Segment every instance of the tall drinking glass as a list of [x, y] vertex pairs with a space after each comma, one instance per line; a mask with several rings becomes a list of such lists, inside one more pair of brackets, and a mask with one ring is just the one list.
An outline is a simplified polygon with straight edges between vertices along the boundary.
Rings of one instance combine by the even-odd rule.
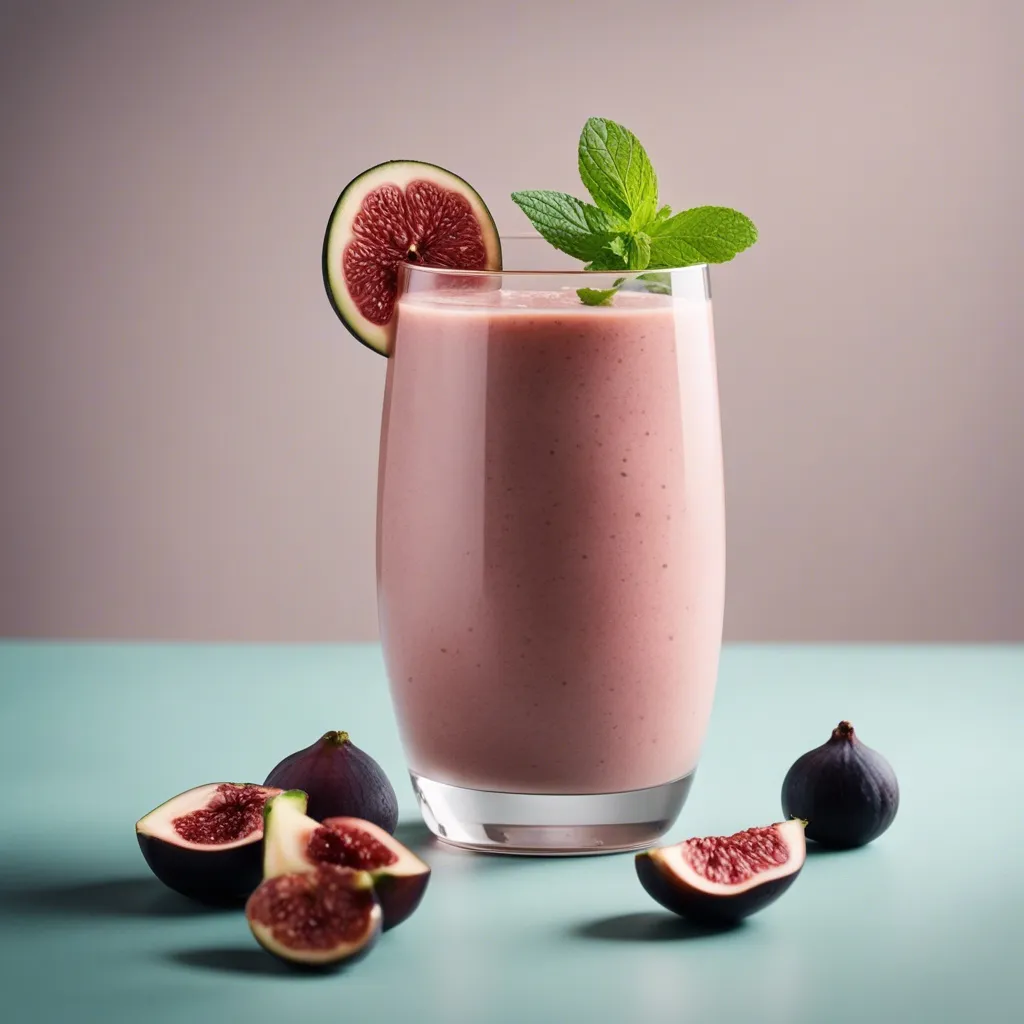
[[[393, 703], [421, 812], [432, 831], [447, 842], [477, 850], [540, 854], [607, 852], [648, 846], [673, 824], [690, 787], [711, 710], [721, 644], [725, 557], [723, 481], [716, 369], [708, 271], [701, 266], [644, 275], [557, 271], [465, 272], [406, 265], [401, 272], [394, 351], [388, 363], [380, 454], [377, 555], [379, 620]], [[616, 288], [608, 305], [586, 305], [576, 291]]]

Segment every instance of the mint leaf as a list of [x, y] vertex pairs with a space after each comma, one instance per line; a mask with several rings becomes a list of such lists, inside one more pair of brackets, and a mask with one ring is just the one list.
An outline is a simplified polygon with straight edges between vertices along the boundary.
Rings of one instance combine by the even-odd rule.
[[650, 236], [642, 232], [629, 235], [627, 242], [627, 253], [626, 258], [629, 269], [634, 270], [643, 270], [650, 265], [652, 240]]
[[625, 235], [615, 235], [602, 250], [585, 268], [586, 270], [599, 271], [620, 271], [628, 269], [627, 256], [627, 243]]
[[646, 273], [639, 276], [636, 280], [639, 285], [642, 281], [642, 286], [645, 291], [653, 294], [672, 295], [671, 275], [667, 273]]
[[593, 306], [602, 305], [610, 305], [613, 298], [617, 292], [627, 284], [627, 279], [623, 276], [614, 281], [612, 287], [605, 289], [599, 289], [583, 288], [577, 289], [577, 295], [584, 304]]
[[554, 247], [577, 259], [588, 261], [595, 259], [621, 228], [622, 224], [602, 210], [566, 194], [548, 191], [523, 191], [513, 193], [512, 198], [528, 217], [538, 232]]
[[585, 125], [578, 143], [578, 165], [583, 182], [598, 207], [627, 221], [635, 228], [645, 227], [655, 215], [658, 196], [657, 177], [645, 150], [633, 133], [615, 122], [600, 118], [589, 118]]
[[628, 269], [624, 259], [606, 251], [584, 266], [584, 270], [598, 272], [621, 271]]
[[643, 270], [649, 265], [651, 238], [645, 233], [623, 233], [615, 235], [587, 267], [588, 270]]
[[736, 254], [752, 245], [757, 239], [757, 229], [750, 219], [732, 208], [705, 206], [683, 211], [669, 218], [652, 230], [650, 266], [668, 268], [704, 263], [719, 263], [731, 260]]
[[624, 265], [628, 258], [628, 247], [627, 236], [621, 234], [615, 236], [608, 244], [605, 248], [622, 260]]
[[610, 304], [612, 299], [619, 289], [616, 286], [608, 289], [600, 289], [583, 288], [577, 289], [577, 295], [584, 304], [590, 306], [606, 305]]
[[668, 272], [648, 272], [638, 276], [624, 286], [623, 290], [637, 291], [663, 295], [672, 295], [671, 276]]
[[645, 226], [645, 230], [650, 231], [659, 226], [673, 214], [670, 205], [663, 205], [656, 213], [650, 224]]

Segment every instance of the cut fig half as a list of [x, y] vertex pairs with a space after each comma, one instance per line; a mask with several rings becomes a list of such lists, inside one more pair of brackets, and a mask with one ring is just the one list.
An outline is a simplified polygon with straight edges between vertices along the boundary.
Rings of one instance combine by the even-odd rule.
[[360, 958], [370, 950], [381, 931], [382, 915], [370, 874], [323, 863], [311, 871], [280, 875], [264, 880], [246, 902], [246, 917], [254, 937], [268, 951], [289, 963], [313, 967], [334, 966]]
[[500, 238], [490, 213], [478, 193], [462, 178], [443, 168], [424, 162], [395, 160], [365, 170], [345, 187], [335, 204], [326, 229], [322, 254], [323, 279], [331, 305], [348, 330], [362, 343], [382, 355], [391, 354], [399, 267], [405, 263], [460, 270], [501, 270]]
[[266, 818], [266, 837], [264, 847], [264, 876], [268, 878], [279, 875], [316, 871], [323, 863], [369, 872], [382, 909], [384, 930], [390, 929], [408, 918], [421, 902], [430, 877], [430, 867], [387, 832], [369, 821], [353, 818], [329, 818], [320, 823], [307, 816], [297, 803], [278, 797], [268, 803]]
[[804, 833], [805, 822], [796, 819], [768, 826], [756, 827], [728, 836], [692, 838], [680, 843], [639, 853], [635, 859], [637, 873], [643, 886], [652, 897], [669, 910], [702, 924], [719, 925], [733, 924], [769, 905], [791, 886], [804, 864], [806, 850]]
[[[210, 783], [182, 793], [154, 809], [136, 823], [136, 832], [141, 851], [152, 871], [165, 884], [183, 895], [205, 903], [225, 905], [243, 902], [259, 883], [261, 876], [264, 806], [268, 799], [281, 793], [281, 789], [245, 783]], [[289, 794], [289, 801], [301, 810], [305, 810], [305, 794]]]

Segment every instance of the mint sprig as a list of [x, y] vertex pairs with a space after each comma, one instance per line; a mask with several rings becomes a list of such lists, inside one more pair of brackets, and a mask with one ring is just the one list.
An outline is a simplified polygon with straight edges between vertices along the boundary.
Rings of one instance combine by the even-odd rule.
[[[757, 241], [757, 231], [752, 221], [738, 211], [726, 207], [701, 206], [673, 215], [670, 206], [658, 206], [658, 180], [651, 161], [636, 136], [623, 126], [604, 118], [589, 118], [579, 138], [578, 161], [580, 176], [595, 205], [563, 193], [534, 190], [511, 194], [541, 236], [559, 250], [586, 263], [585, 270], [610, 272], [656, 270], [727, 261]], [[609, 289], [580, 288], [577, 295], [588, 305], [608, 304], [625, 281], [619, 280]], [[666, 287], [660, 280], [657, 291]]]
[[528, 216], [538, 232], [557, 249], [585, 262], [592, 262], [617, 235], [622, 226], [621, 221], [598, 207], [585, 203], [568, 194], [546, 191], [513, 192], [512, 198]]

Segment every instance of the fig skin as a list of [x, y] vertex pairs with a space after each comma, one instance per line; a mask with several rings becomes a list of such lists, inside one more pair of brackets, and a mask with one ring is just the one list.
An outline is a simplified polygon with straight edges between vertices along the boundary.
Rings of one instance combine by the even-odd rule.
[[790, 859], [776, 869], [763, 872], [770, 877], [760, 882], [755, 880], [734, 886], [712, 883], [698, 875], [692, 868], [678, 866], [680, 858], [672, 856], [686, 843], [639, 852], [635, 856], [635, 866], [638, 877], [645, 890], [665, 908], [698, 924], [713, 928], [731, 927], [772, 903], [790, 887], [801, 872], [805, 859], [805, 847], [802, 821], [790, 821], [773, 826], [785, 837]]
[[398, 822], [398, 804], [395, 790], [378, 763], [351, 741], [347, 732], [329, 731], [313, 744], [283, 759], [268, 775], [265, 785], [287, 790], [302, 790], [308, 794], [308, 815], [319, 821], [329, 817], [351, 817], [364, 819], [393, 834]]
[[636, 871], [643, 887], [663, 907], [698, 924], [710, 927], [727, 927], [736, 925], [744, 918], [765, 908], [785, 892], [795, 880], [801, 870], [731, 896], [710, 895], [669, 875], [647, 851], [636, 855]]
[[262, 876], [262, 843], [260, 837], [247, 844], [223, 851], [201, 852], [183, 848], [161, 839], [138, 834], [139, 845], [147, 864], [161, 882], [181, 895], [207, 905], [217, 907], [240, 906], [260, 883]]
[[347, 818], [329, 818], [322, 822], [323, 827], [337, 831], [355, 828], [365, 832], [389, 848], [401, 858], [398, 864], [368, 869], [374, 880], [374, 887], [383, 912], [383, 930], [387, 931], [408, 919], [421, 903], [430, 879], [431, 871], [429, 866], [395, 839], [388, 840], [382, 835], [376, 835], [373, 823]]
[[849, 849], [868, 844], [886, 831], [894, 820], [899, 804], [899, 788], [895, 772], [889, 762], [880, 754], [860, 741], [849, 721], [841, 721], [826, 743], [802, 755], [789, 769], [782, 786], [782, 806], [784, 814], [807, 819], [806, 836], [822, 846], [837, 849]]
[[[152, 834], [154, 819], [168, 824], [175, 815], [171, 807], [178, 801], [197, 791], [205, 789], [213, 790], [225, 783], [211, 783], [180, 794], [156, 808], [136, 823], [136, 837], [146, 863], [158, 879], [169, 888], [190, 899], [214, 907], [240, 906], [260, 883], [262, 876], [263, 846], [263, 828], [258, 829], [238, 843], [221, 847], [214, 845], [204, 848], [183, 844], [166, 835]], [[275, 788], [267, 792], [268, 801], [281, 792]], [[245, 783], [227, 783], [233, 786], [252, 785]], [[166, 827], [155, 831], [172, 832]]]

